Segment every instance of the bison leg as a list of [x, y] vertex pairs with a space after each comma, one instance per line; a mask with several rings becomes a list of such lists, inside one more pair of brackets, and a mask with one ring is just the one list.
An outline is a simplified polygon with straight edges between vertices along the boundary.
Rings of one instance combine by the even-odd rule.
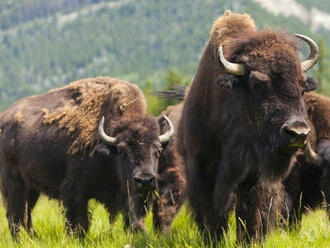
[[17, 240], [18, 235], [20, 228], [21, 225], [23, 225], [24, 221], [25, 199], [24, 196], [24, 188], [23, 183], [19, 180], [15, 180], [10, 182], [7, 181], [6, 194], [5, 202], [7, 206], [7, 211], [6, 215], [8, 222], [9, 228], [14, 239]]
[[170, 231], [171, 225], [178, 211], [183, 203], [183, 198], [184, 200], [183, 193], [185, 186], [181, 186], [182, 188], [180, 189], [178, 184], [168, 185], [161, 187], [160, 194], [153, 202], [153, 224], [155, 229], [167, 233]]
[[237, 194], [236, 219], [236, 223], [237, 241], [242, 244], [245, 242], [250, 243], [251, 239], [260, 240], [260, 234], [264, 232], [261, 213], [258, 207], [259, 199], [257, 194], [261, 194], [255, 190], [250, 190], [243, 187], [240, 187]]
[[170, 230], [171, 225], [178, 210], [180, 206], [174, 202], [173, 201], [171, 196], [167, 195], [161, 195], [158, 199], [154, 200], [153, 205], [153, 225], [155, 229], [161, 231], [167, 234]]
[[237, 197], [236, 216], [237, 236], [238, 242], [242, 243], [246, 242], [250, 243], [252, 241], [260, 241], [262, 237], [266, 234], [269, 229], [274, 227], [279, 219], [279, 214], [284, 211], [284, 202], [282, 198], [280, 183], [274, 183], [266, 182], [268, 183], [259, 182], [253, 186], [242, 183], [238, 190]]
[[250, 169], [248, 165], [241, 166], [239, 162], [228, 161], [224, 161], [219, 164], [216, 178], [214, 188], [211, 192], [213, 194], [204, 200], [212, 203], [213, 212], [208, 212], [211, 214], [209, 220], [214, 231], [221, 234], [217, 236], [222, 236], [223, 232], [227, 230], [228, 226], [228, 215], [229, 211], [233, 209], [234, 199], [234, 191], [236, 187], [247, 175]]
[[244, 180], [248, 174], [250, 167], [247, 165], [240, 166], [242, 165], [238, 162], [228, 162], [228, 161], [220, 163], [216, 180], [215, 185], [213, 196], [216, 210], [217, 210], [220, 216], [222, 216], [229, 210], [231, 205], [230, 202], [230, 196], [234, 191], [238, 184]]
[[87, 232], [89, 227], [88, 212], [88, 199], [81, 200], [74, 198], [75, 199], [65, 200], [64, 199], [63, 204], [66, 210], [66, 219], [67, 233], [76, 235], [81, 238], [84, 238]]
[[144, 200], [138, 198], [134, 200], [129, 208], [127, 203], [127, 206], [124, 212], [124, 216], [125, 228], [130, 228], [134, 231], [140, 231], [144, 232], [146, 231], [145, 222], [145, 217], [148, 211], [148, 202], [144, 202]]
[[[213, 197], [214, 185], [205, 171], [205, 163], [204, 166], [194, 166], [194, 170], [189, 172], [188, 181], [188, 185], [187, 194], [191, 210], [194, 218], [200, 230], [204, 236], [205, 242], [206, 244], [214, 243], [214, 244], [222, 238], [222, 234], [227, 228], [227, 217], [224, 213], [222, 216], [219, 215], [214, 203]], [[197, 159], [193, 162], [196, 163]]]
[[32, 211], [39, 197], [40, 193], [36, 191], [32, 190], [29, 190], [26, 197], [25, 208], [25, 221], [24, 225], [27, 230], [30, 234], [34, 234], [33, 228], [32, 225]]
[[155, 229], [155, 230], [165, 232], [163, 233], [168, 233], [170, 232], [170, 228], [177, 211], [176, 212], [176, 208], [173, 204], [169, 204], [167, 200], [169, 200], [162, 197], [161, 197], [153, 201], [153, 209], [152, 207], [153, 213], [153, 225]]

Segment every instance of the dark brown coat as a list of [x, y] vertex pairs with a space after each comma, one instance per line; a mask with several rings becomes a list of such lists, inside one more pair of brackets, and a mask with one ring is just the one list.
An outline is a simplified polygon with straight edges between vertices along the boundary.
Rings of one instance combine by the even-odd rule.
[[[166, 146], [159, 159], [159, 165], [158, 169], [159, 177], [158, 184], [159, 182], [159, 198], [154, 203], [153, 208], [154, 226], [159, 229], [166, 231], [170, 229], [173, 220], [179, 210], [185, 199], [186, 179], [184, 172], [183, 160], [177, 150], [177, 141], [178, 123], [182, 114], [183, 102], [177, 105], [168, 107], [160, 116], [159, 119], [164, 115], [168, 116], [175, 127], [175, 131], [170, 141]], [[168, 128], [167, 125], [161, 125], [161, 132], [165, 132]]]
[[330, 215], [330, 130], [330, 99], [329, 97], [314, 93], [306, 93], [304, 96], [304, 100], [306, 104], [308, 115], [312, 128], [313, 132], [310, 139], [316, 152], [322, 157], [322, 163], [320, 167], [313, 164], [308, 163], [304, 155], [299, 156], [296, 164], [293, 169], [284, 182], [285, 189], [289, 197], [287, 204], [290, 208], [289, 216], [291, 224], [301, 219], [301, 213], [303, 213], [307, 210], [322, 206], [323, 203], [326, 203], [328, 212]]
[[[280, 182], [270, 185], [262, 181], [257, 182], [250, 190], [249, 193], [244, 195], [245, 199], [250, 198], [249, 202], [256, 202], [261, 216], [268, 216], [269, 206], [265, 203], [272, 199], [272, 203], [277, 205], [273, 207], [283, 213], [281, 219], [285, 224], [288, 219], [291, 225], [301, 220], [301, 213], [305, 213], [308, 210], [323, 206], [325, 202], [329, 216], [330, 214], [330, 133], [330, 98], [326, 96], [315, 93], [306, 93], [303, 97], [305, 103], [312, 132], [309, 138], [313, 148], [322, 158], [322, 165], [318, 166], [311, 164], [302, 152], [298, 155], [297, 160], [289, 174], [282, 183]], [[172, 91], [164, 91], [156, 93], [163, 97], [168, 97], [178, 100], [184, 100], [185, 92], [187, 93], [189, 88], [182, 87]], [[179, 122], [182, 113], [183, 103], [177, 105], [168, 107], [165, 114], [170, 115], [173, 123]], [[244, 187], [248, 186], [248, 182], [241, 185], [241, 189], [236, 190], [238, 198], [243, 197], [239, 194], [245, 192]], [[246, 217], [251, 219], [256, 226], [260, 225], [260, 218], [250, 215]], [[247, 212], [253, 212], [254, 205], [246, 205], [243, 207], [249, 209]], [[241, 205], [235, 209], [240, 216], [240, 211], [244, 212]], [[269, 220], [276, 220], [278, 216], [274, 216]], [[261, 201], [256, 199], [265, 199]], [[242, 234], [245, 232], [237, 232]], [[173, 139], [177, 138], [174, 135]]]
[[[243, 15], [226, 13], [215, 22], [211, 31], [210, 38], [205, 47], [198, 69], [186, 98], [179, 127], [178, 148], [183, 157], [187, 172], [187, 195], [193, 215], [200, 229], [209, 232], [212, 240], [218, 240], [228, 227], [227, 218], [232, 193], [237, 192], [237, 216], [238, 238], [244, 237], [242, 222], [245, 222], [249, 237], [259, 239], [275, 220], [277, 204], [270, 203], [280, 192], [276, 190], [278, 181], [288, 173], [295, 160], [297, 148], [291, 149], [290, 138], [283, 130], [293, 120], [307, 128], [307, 115], [301, 94], [307, 83], [301, 69], [295, 40], [286, 34], [269, 30], [265, 31], [257, 31], [253, 22], [248, 15]], [[218, 61], [217, 52], [220, 45], [224, 46], [224, 56], [231, 62], [243, 64], [248, 73], [243, 76], [228, 75]], [[264, 198], [258, 193], [259, 185], [266, 186], [270, 197]], [[261, 206], [271, 206], [268, 213], [262, 214], [259, 208]], [[222, 87], [228, 80], [235, 86], [228, 90]]]
[[[110, 221], [114, 220], [116, 216], [121, 210], [124, 214], [125, 226], [131, 225], [134, 229], [145, 229], [144, 217], [156, 186], [158, 159], [161, 149], [159, 138], [160, 132], [158, 120], [147, 115], [145, 98], [141, 90], [135, 85], [122, 80], [104, 77], [82, 79], [62, 88], [52, 90], [44, 94], [24, 98], [15, 103], [0, 115], [0, 166], [1, 188], [5, 204], [7, 208], [7, 217], [12, 235], [16, 238], [20, 225], [25, 225], [30, 231], [32, 226], [31, 212], [40, 194], [44, 193], [50, 197], [61, 200], [66, 210], [67, 225], [69, 231], [78, 231], [82, 236], [88, 229], [89, 223], [87, 210], [88, 200], [94, 198], [105, 205], [110, 214]], [[102, 116], [106, 117], [104, 128], [106, 134], [116, 138], [116, 144], [105, 143], [98, 134], [98, 126]], [[149, 183], [145, 184], [145, 177]]]

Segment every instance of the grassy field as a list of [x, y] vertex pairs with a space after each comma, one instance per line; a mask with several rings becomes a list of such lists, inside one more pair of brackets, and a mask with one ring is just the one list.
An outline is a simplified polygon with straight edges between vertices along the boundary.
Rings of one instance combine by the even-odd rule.
[[[109, 215], [101, 205], [91, 200], [89, 205], [91, 214], [91, 227], [84, 241], [68, 236], [65, 230], [63, 213], [63, 209], [57, 201], [41, 197], [33, 212], [33, 219], [36, 236], [32, 237], [28, 235], [25, 231], [21, 231], [20, 236], [20, 242], [14, 242], [11, 237], [7, 225], [7, 221], [5, 217], [5, 208], [1, 205], [0, 211], [0, 247], [109, 247], [142, 248], [149, 247], [205, 247], [195, 225], [192, 221], [186, 208], [182, 208], [174, 223], [172, 233], [166, 236], [153, 232], [151, 222], [152, 217], [149, 213], [147, 220], [147, 230], [146, 234], [136, 234], [123, 230], [123, 221], [121, 215], [113, 225], [110, 225], [108, 219]], [[251, 247], [330, 247], [330, 223], [327, 218], [324, 210], [318, 210], [303, 217], [302, 225], [300, 229], [294, 231], [290, 231], [278, 229], [268, 236], [265, 241], [260, 244], [253, 244]], [[235, 227], [234, 214], [230, 219], [230, 226], [228, 234], [225, 237], [221, 247], [235, 247]]]

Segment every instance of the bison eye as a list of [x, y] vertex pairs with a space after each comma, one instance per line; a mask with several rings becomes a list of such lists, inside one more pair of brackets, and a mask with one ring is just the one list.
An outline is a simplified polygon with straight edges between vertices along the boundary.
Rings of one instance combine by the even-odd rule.
[[237, 76], [229, 74], [226, 74], [222, 75], [217, 79], [216, 84], [222, 88], [226, 89], [230, 90], [229, 89], [241, 87], [239, 79]]

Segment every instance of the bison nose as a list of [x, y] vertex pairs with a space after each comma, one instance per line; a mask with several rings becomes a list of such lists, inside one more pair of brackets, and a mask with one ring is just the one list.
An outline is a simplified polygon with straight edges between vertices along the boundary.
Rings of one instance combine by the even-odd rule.
[[304, 121], [296, 121], [292, 122], [286, 123], [282, 126], [281, 131], [283, 137], [286, 141], [288, 147], [292, 147], [301, 148], [306, 144], [307, 138], [311, 131], [309, 125]]
[[151, 189], [155, 188], [155, 176], [153, 175], [138, 175], [134, 176], [134, 181], [138, 189]]

